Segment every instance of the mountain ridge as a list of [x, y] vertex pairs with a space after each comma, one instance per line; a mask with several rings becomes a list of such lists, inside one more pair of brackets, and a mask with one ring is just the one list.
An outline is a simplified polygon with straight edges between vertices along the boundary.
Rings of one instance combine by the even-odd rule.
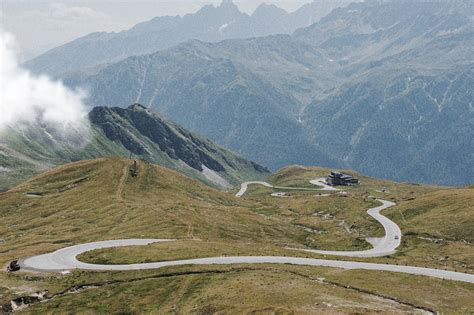
[[[246, 39], [229, 39], [214, 44], [193, 40], [147, 55], [133, 56], [115, 63], [105, 64], [63, 76], [64, 82], [71, 87], [85, 87], [90, 91], [89, 106], [113, 104], [124, 106], [134, 102], [141, 102], [162, 112], [168, 117], [259, 163], [267, 165], [273, 170], [289, 164], [317, 165], [355, 169], [382, 178], [449, 185], [462, 185], [472, 182], [474, 166], [471, 161], [474, 121], [470, 107], [472, 102], [472, 55], [474, 51], [474, 36], [466, 7], [468, 1], [459, 0], [439, 3], [394, 1], [356, 3], [333, 11], [315, 24], [288, 34]], [[452, 136], [458, 141], [449, 141]]]
[[195, 13], [182, 16], [173, 16], [156, 17], [148, 21], [139, 23], [128, 30], [108, 33], [102, 32], [92, 33], [50, 50], [28, 61], [24, 65], [34, 73], [41, 73], [56, 76], [105, 63], [116, 62], [131, 56], [147, 54], [170, 47], [190, 39], [197, 39], [205, 41], [214, 42], [230, 38], [248, 38], [283, 33], [289, 34], [297, 28], [310, 25], [329, 12], [332, 8], [348, 4], [350, 0], [339, 0], [331, 2], [315, 1], [305, 5], [295, 12], [289, 13], [282, 9], [262, 3], [252, 15], [242, 13], [232, 1], [223, 1], [219, 6], [205, 5]]
[[0, 142], [0, 163], [6, 176], [2, 176], [0, 186], [8, 187], [22, 179], [63, 163], [106, 156], [116, 156], [140, 158], [174, 169], [216, 187], [229, 188], [247, 179], [257, 178], [270, 172], [267, 169], [255, 163], [244, 159], [204, 138], [187, 130], [139, 104], [135, 104], [126, 108], [96, 107], [89, 112], [88, 119], [91, 128], [74, 130], [66, 137], [62, 138], [61, 133], [48, 125], [30, 126], [18, 130], [8, 129]]

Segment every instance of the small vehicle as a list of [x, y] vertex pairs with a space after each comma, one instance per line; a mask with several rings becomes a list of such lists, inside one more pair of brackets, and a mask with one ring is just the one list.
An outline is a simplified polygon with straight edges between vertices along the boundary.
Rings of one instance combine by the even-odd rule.
[[397, 235], [395, 235], [394, 239], [397, 240], [399, 239], [399, 236]]
[[20, 270], [20, 265], [17, 260], [12, 260], [14, 261], [11, 261], [7, 268], [7, 271], [10, 272], [14, 272]]

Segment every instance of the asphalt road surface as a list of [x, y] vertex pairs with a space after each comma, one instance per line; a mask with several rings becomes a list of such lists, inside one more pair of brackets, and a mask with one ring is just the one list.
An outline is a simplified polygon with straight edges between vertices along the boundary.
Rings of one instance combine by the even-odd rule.
[[23, 260], [21, 264], [24, 269], [51, 272], [58, 272], [67, 270], [78, 269], [106, 271], [135, 270], [155, 269], [170, 266], [193, 265], [211, 265], [215, 264], [219, 265], [236, 264], [260, 264], [264, 263], [301, 265], [331, 267], [346, 269], [357, 269], [387, 271], [413, 274], [465, 282], [474, 283], [474, 275], [465, 273], [455, 272], [436, 269], [406, 266], [371, 263], [331, 260], [307, 258], [272, 256], [237, 256], [215, 257], [181, 260], [159, 262], [138, 264], [118, 265], [105, 265], [84, 263], [77, 260], [76, 256], [87, 251], [103, 248], [138, 245], [145, 245], [157, 242], [168, 242], [174, 240], [160, 239], [127, 239], [123, 240], [114, 240], [97, 242], [84, 244], [63, 248], [52, 253], [31, 257]]
[[262, 185], [269, 188], [273, 188], [289, 190], [303, 190], [314, 191], [318, 190], [325, 191], [337, 191], [340, 189], [327, 185], [325, 182], [325, 178], [316, 178], [318, 179], [311, 180], [310, 183], [314, 185], [320, 186], [322, 188], [303, 188], [293, 187], [275, 186], [263, 181], [250, 181], [242, 183], [239, 192], [234, 196], [239, 197], [240, 197], [244, 195], [247, 190], [249, 185]]
[[[234, 264], [258, 264], [262, 263], [318, 266], [348, 269], [357, 269], [387, 271], [413, 274], [465, 282], [474, 283], [474, 275], [471, 274], [428, 268], [372, 263], [293, 257], [269, 256], [235, 256], [213, 257], [138, 264], [114, 265], [91, 264], [78, 261], [76, 257], [82, 253], [96, 249], [127, 246], [147, 245], [153, 243], [175, 241], [167, 239], [126, 239], [95, 242], [77, 245], [64, 248], [51, 253], [27, 258], [20, 262], [22, 269], [51, 272], [58, 272], [75, 269], [96, 270], [104, 271], [157, 269], [168, 266], [193, 265]], [[368, 210], [368, 214], [382, 224], [385, 230], [385, 237], [373, 242], [374, 248], [369, 250], [361, 251], [333, 251], [305, 250], [322, 254], [359, 257], [371, 257], [388, 255], [394, 252], [401, 242], [401, 232], [398, 226], [392, 221], [380, 214], [380, 211], [394, 205], [391, 201], [379, 200], [383, 205]], [[258, 184], [272, 188], [271, 184], [259, 181], [242, 183], [240, 191], [235, 196], [240, 197], [245, 194], [249, 184]], [[310, 182], [323, 187], [320, 190], [339, 190], [325, 184], [323, 179], [317, 179]], [[279, 187], [275, 188], [294, 189], [300, 189], [292, 187]]]
[[395, 253], [396, 249], [401, 244], [401, 231], [397, 224], [381, 214], [380, 211], [395, 205], [395, 203], [386, 200], [376, 199], [382, 203], [381, 206], [369, 209], [367, 213], [381, 224], [384, 228], [385, 232], [385, 236], [377, 240], [376, 242], [372, 241], [373, 248], [369, 250], [359, 251], [334, 251], [312, 250], [304, 250], [304, 251], [317, 253], [327, 255], [331, 255], [355, 257], [375, 257], [386, 256]]
[[[332, 255], [354, 257], [377, 257], [386, 256], [394, 253], [396, 249], [401, 243], [401, 231], [397, 224], [381, 214], [379, 212], [396, 204], [387, 200], [376, 199], [382, 203], [381, 206], [369, 209], [367, 213], [376, 220], [384, 227], [385, 235], [383, 238], [371, 238], [370, 243], [374, 246], [371, 250], [357, 251], [329, 251], [304, 249], [304, 251], [317, 253], [327, 255]], [[235, 196], [240, 197], [244, 195], [248, 188], [248, 185], [255, 184], [262, 185], [266, 187], [287, 189], [290, 187], [284, 187], [274, 186], [266, 182], [260, 181], [255, 181], [251, 182], [245, 182], [241, 184], [241, 189]], [[327, 185], [324, 178], [320, 178], [309, 181], [310, 183], [323, 187], [318, 190], [324, 190], [328, 191], [339, 190], [337, 188]], [[297, 189], [299, 188], [291, 187], [291, 189]]]

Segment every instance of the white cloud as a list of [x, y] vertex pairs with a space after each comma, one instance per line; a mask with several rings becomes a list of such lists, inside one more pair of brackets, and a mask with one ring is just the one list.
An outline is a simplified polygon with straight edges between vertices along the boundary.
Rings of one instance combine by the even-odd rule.
[[62, 3], [51, 3], [50, 6], [50, 17], [54, 19], [75, 20], [101, 19], [107, 18], [108, 16], [102, 12], [96, 11], [88, 7], [82, 6], [68, 6]]
[[11, 34], [0, 29], [0, 131], [8, 126], [14, 128], [35, 123], [46, 124], [66, 136], [69, 131], [76, 130], [84, 125], [84, 118], [87, 112], [83, 102], [85, 96], [84, 92], [68, 89], [59, 81], [55, 81], [45, 76], [36, 76], [19, 66], [16, 55], [17, 50], [14, 38]]

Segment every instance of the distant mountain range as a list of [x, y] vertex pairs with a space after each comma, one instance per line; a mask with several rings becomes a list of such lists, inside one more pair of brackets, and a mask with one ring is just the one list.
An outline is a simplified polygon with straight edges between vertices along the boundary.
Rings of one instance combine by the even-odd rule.
[[78, 128], [66, 138], [47, 125], [42, 125], [12, 128], [4, 132], [0, 140], [0, 174], [8, 176], [0, 176], [0, 188], [6, 188], [30, 176], [59, 164], [78, 160], [109, 156], [117, 156], [139, 158], [168, 167], [217, 187], [228, 188], [245, 180], [259, 178], [270, 173], [266, 168], [244, 159], [206, 139], [190, 132], [141, 105], [136, 104], [126, 108], [96, 107], [88, 114], [89, 129]]
[[[292, 34], [243, 39], [230, 39], [215, 43], [192, 40], [164, 50], [106, 63], [90, 68], [83, 65], [80, 59], [67, 61], [70, 54], [60, 48], [55, 56], [46, 54], [28, 64], [32, 69], [57, 75], [63, 63], [72, 63], [68, 67], [82, 70], [61, 75], [67, 85], [86, 87], [90, 94], [88, 101], [91, 106], [122, 105], [138, 102], [156, 109], [185, 127], [205, 135], [222, 145], [274, 170], [289, 164], [302, 164], [352, 168], [370, 175], [398, 180], [457, 185], [472, 183], [474, 179], [474, 116], [472, 87], [474, 83], [474, 40], [472, 24], [472, 2], [460, 0], [431, 2], [423, 1], [367, 1], [336, 9], [309, 27], [298, 29]], [[41, 68], [39, 60], [47, 57], [50, 68]], [[76, 42], [78, 51], [89, 47]], [[134, 42], [123, 39], [133, 48]], [[227, 2], [218, 8], [232, 6]]]
[[149, 21], [140, 23], [128, 30], [116, 33], [93, 33], [51, 50], [29, 61], [25, 65], [34, 72], [58, 75], [101, 64], [119, 61], [130, 56], [148, 54], [163, 49], [171, 47], [191, 39], [196, 39], [208, 42], [215, 42], [232, 38], [246, 38], [278, 34], [289, 34], [298, 28], [311, 25], [337, 7], [349, 4], [351, 0], [318, 0], [304, 5], [295, 12], [290, 13], [276, 6], [263, 3], [259, 5], [252, 15], [242, 13], [231, 0], [223, 0], [220, 6], [206, 5], [197, 12], [183, 16], [169, 16], [157, 17]]

